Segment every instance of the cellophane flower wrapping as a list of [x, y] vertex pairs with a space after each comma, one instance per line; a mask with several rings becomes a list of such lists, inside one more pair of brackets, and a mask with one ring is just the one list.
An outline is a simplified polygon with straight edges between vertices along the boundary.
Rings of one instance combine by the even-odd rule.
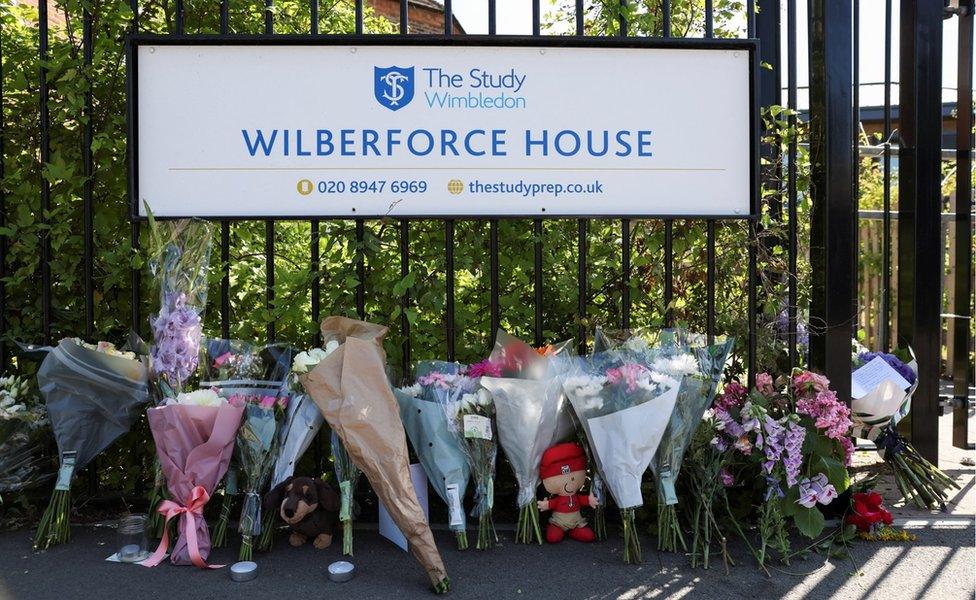
[[683, 549], [687, 549], [677, 518], [676, 507], [678, 500], [676, 486], [685, 453], [701, 423], [704, 412], [711, 404], [727, 358], [733, 344], [732, 340], [705, 346], [704, 336], [678, 331], [665, 331], [659, 338], [659, 344], [654, 350], [646, 350], [652, 371], [664, 374], [679, 382], [678, 396], [668, 424], [650, 467], [655, 479], [658, 505], [658, 545], [661, 550], [676, 551], [679, 543]]
[[420, 506], [409, 472], [409, 456], [405, 432], [386, 371], [386, 356], [381, 344], [389, 328], [339, 316], [325, 318], [321, 326], [323, 340], [339, 342], [338, 349], [323, 359], [302, 378], [302, 384], [318, 406], [352, 460], [364, 473], [393, 520], [408, 541], [410, 551], [425, 570], [433, 590], [439, 594], [448, 591], [450, 582], [423, 511]]
[[612, 351], [578, 359], [563, 381], [564, 389], [582, 426], [602, 480], [621, 510], [624, 527], [624, 558], [626, 562], [641, 562], [640, 548], [634, 525], [634, 509], [642, 505], [641, 479], [654, 456], [671, 416], [679, 390], [679, 383], [666, 374], [653, 372], [639, 354]]
[[517, 542], [530, 543], [534, 538], [537, 543], [543, 543], [537, 505], [537, 489], [540, 482], [539, 467], [543, 453], [557, 441], [560, 417], [566, 402], [560, 377], [539, 380], [481, 377], [481, 385], [491, 393], [495, 410], [499, 442], [504, 451], [515, 474], [518, 485], [517, 505], [520, 511], [516, 538]]
[[158, 286], [159, 308], [150, 318], [152, 341], [150, 348], [152, 370], [157, 404], [160, 400], [188, 390], [199, 363], [203, 318], [207, 298], [212, 232], [210, 224], [203, 221], [184, 219], [159, 222], [150, 214], [149, 223], [150, 245], [149, 269], [154, 285]]
[[[149, 409], [147, 414], [151, 431], [155, 442], [157, 455], [171, 498], [162, 502], [157, 510], [166, 513], [167, 520], [178, 515], [178, 538], [170, 556], [173, 565], [194, 565], [204, 569], [211, 548], [209, 530], [203, 515], [203, 508], [219, 482], [225, 474], [234, 451], [235, 443], [244, 408], [230, 404], [209, 392], [206, 403], [194, 403], [191, 394], [185, 394], [167, 404]], [[169, 529], [164, 525], [162, 540], [154, 555], [143, 565], [154, 566], [163, 560], [168, 547]], [[193, 532], [192, 538], [188, 533], [191, 528]]]
[[475, 486], [474, 505], [471, 515], [478, 519], [478, 533], [475, 548], [484, 551], [496, 544], [498, 540], [493, 521], [494, 493], [494, 481], [497, 453], [497, 430], [494, 422], [495, 410], [490, 393], [480, 386], [480, 378], [462, 375], [438, 376], [437, 380], [427, 379], [424, 384], [441, 386], [448, 392], [446, 400], [442, 406], [449, 430], [465, 454]]
[[912, 399], [918, 387], [918, 365], [911, 347], [891, 353], [871, 352], [856, 344], [852, 360], [855, 371], [873, 360], [880, 358], [901, 375], [910, 386], [905, 390], [890, 380], [886, 380], [860, 398], [852, 398], [851, 415], [854, 425], [853, 436], [873, 441], [878, 451], [894, 473], [896, 483], [905, 500], [923, 509], [944, 508], [950, 489], [959, 489], [959, 484], [950, 476], [921, 456], [913, 446], [898, 432], [897, 424], [910, 413]]
[[73, 474], [85, 466], [120, 436], [128, 431], [137, 418], [140, 406], [148, 401], [148, 369], [144, 358], [130, 358], [87, 347], [75, 340], [65, 339], [50, 351], [44, 359], [37, 373], [38, 388], [45, 401], [47, 413], [58, 448], [61, 463], [51, 503], [40, 521], [34, 547], [43, 548], [66, 541], [69, 535], [70, 484]]
[[51, 432], [45, 408], [28, 377], [11, 374], [0, 378], [0, 503], [3, 494], [19, 492], [39, 485], [53, 477], [44, 454], [51, 436]]
[[[431, 485], [448, 507], [449, 528], [454, 531], [459, 549], [467, 549], [466, 521], [463, 503], [470, 477], [470, 467], [457, 437], [452, 434], [444, 417], [442, 407], [450, 391], [437, 385], [424, 385], [416, 383], [393, 390], [400, 408], [400, 415], [409, 439]], [[432, 373], [439, 372], [456, 374], [459, 369], [459, 364], [440, 361], [422, 361], [415, 367], [415, 379], [421, 379]]]
[[[200, 359], [203, 321], [208, 289], [208, 276], [212, 239], [211, 225], [203, 221], [187, 219], [157, 221], [148, 206], [149, 257], [148, 264], [152, 284], [159, 302], [157, 311], [150, 314], [149, 320], [152, 338], [148, 348], [150, 359], [150, 391], [151, 403], [157, 406], [181, 393], [192, 390]], [[162, 519], [156, 508], [160, 502], [170, 497], [159, 465], [155, 464], [154, 484], [149, 499], [150, 530], [157, 537], [162, 535]]]
[[[225, 399], [234, 397], [259, 402], [261, 398], [272, 397], [277, 398], [281, 405], [290, 406], [289, 376], [293, 352], [292, 348], [285, 344], [254, 344], [246, 341], [214, 338], [203, 338], [202, 344], [199, 388], [212, 389]], [[227, 532], [235, 498], [240, 492], [240, 485], [243, 481], [237, 453], [235, 453], [221, 487], [221, 506], [212, 537], [213, 547], [223, 547], [227, 541]], [[268, 549], [272, 541], [270, 533], [261, 536], [260, 549]], [[272, 459], [277, 459], [277, 444]], [[245, 498], [246, 503], [253, 504], [254, 500]], [[257, 493], [262, 493], [264, 489], [258, 489]], [[268, 486], [266, 480], [261, 486]], [[267, 524], [271, 529], [272, 521]]]
[[355, 517], [354, 502], [354, 497], [359, 477], [361, 472], [350, 456], [337, 433], [333, 430], [330, 437], [334, 468], [340, 491], [340, 509], [339, 520], [343, 527], [343, 554], [347, 556], [353, 556], [354, 552], [353, 539], [353, 522]]
[[543, 542], [536, 499], [536, 490], [540, 482], [538, 471], [542, 453], [551, 445], [574, 438], [576, 433], [571, 410], [563, 392], [560, 376], [573, 353], [571, 340], [556, 344], [535, 348], [500, 328], [496, 334], [494, 349], [488, 359], [471, 367], [472, 371], [477, 368], [483, 386], [491, 392], [495, 406], [499, 441], [515, 473], [519, 488], [517, 503], [519, 510], [515, 541], [519, 543]]
[[278, 439], [278, 423], [282, 419], [286, 409], [288, 396], [277, 397], [266, 396], [259, 399], [247, 400], [244, 405], [244, 417], [237, 435], [236, 453], [243, 485], [244, 498], [238, 528], [242, 536], [242, 543], [239, 555], [239, 560], [251, 560], [254, 538], [262, 533], [261, 496], [267, 487], [277, 454]]

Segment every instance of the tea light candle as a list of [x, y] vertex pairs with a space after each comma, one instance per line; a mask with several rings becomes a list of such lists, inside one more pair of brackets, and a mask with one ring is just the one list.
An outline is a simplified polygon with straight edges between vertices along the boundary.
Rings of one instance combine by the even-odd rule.
[[135, 562], [141, 559], [143, 553], [140, 545], [136, 544], [129, 544], [122, 547], [118, 552], [118, 559], [123, 562]]
[[334, 582], [345, 582], [351, 580], [353, 577], [355, 568], [352, 563], [345, 561], [339, 561], [329, 564], [328, 571], [329, 578]]
[[252, 561], [242, 561], [232, 565], [230, 569], [230, 576], [233, 581], [241, 582], [248, 581], [255, 579], [257, 575], [257, 564]]

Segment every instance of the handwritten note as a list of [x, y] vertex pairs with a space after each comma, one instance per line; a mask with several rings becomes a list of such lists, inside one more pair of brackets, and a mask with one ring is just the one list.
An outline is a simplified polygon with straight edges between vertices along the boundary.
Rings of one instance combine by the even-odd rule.
[[880, 385], [887, 381], [892, 383], [902, 390], [908, 390], [912, 385], [886, 362], [880, 357], [876, 357], [852, 373], [852, 384], [851, 391], [853, 399], [859, 399], [870, 393]]

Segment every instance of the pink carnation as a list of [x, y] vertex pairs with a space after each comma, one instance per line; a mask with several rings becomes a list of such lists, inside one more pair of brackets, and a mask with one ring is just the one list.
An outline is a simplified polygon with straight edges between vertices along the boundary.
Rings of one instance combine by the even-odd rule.
[[642, 365], [635, 363], [625, 363], [619, 367], [608, 369], [606, 373], [607, 381], [611, 384], [618, 384], [626, 381], [628, 392], [632, 392], [636, 389], [638, 378], [647, 373], [648, 369]]
[[268, 409], [272, 408], [275, 404], [278, 399], [274, 396], [263, 396], [260, 400], [259, 405], [261, 408]]
[[475, 378], [484, 376], [491, 377], [500, 377], [502, 369], [500, 364], [494, 363], [489, 359], [485, 359], [481, 361], [473, 364], [468, 367], [467, 374], [470, 377]]

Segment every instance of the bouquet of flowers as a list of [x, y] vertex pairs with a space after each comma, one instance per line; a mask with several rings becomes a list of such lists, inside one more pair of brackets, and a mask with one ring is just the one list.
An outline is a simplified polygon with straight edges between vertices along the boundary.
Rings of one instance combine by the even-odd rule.
[[333, 429], [331, 436], [331, 447], [334, 464], [334, 469], [340, 490], [340, 511], [339, 520], [343, 527], [343, 555], [353, 556], [353, 522], [354, 518], [353, 499], [358, 481], [361, 472], [347, 451], [340, 438]]
[[658, 498], [658, 517], [657, 521], [658, 549], [676, 551], [678, 543], [687, 550], [678, 521], [676, 507], [678, 501], [675, 486], [686, 451], [702, 421], [703, 414], [711, 404], [728, 355], [732, 347], [732, 340], [710, 346], [692, 346], [693, 337], [677, 334], [661, 347], [651, 365], [652, 371], [668, 376], [680, 384], [675, 408], [650, 466], [655, 478]]
[[711, 443], [721, 452], [731, 448], [755, 468], [766, 483], [765, 498], [760, 508], [758, 522], [761, 545], [755, 556], [764, 569], [768, 550], [775, 547], [786, 560], [790, 551], [785, 521], [790, 518], [803, 535], [814, 539], [824, 529], [825, 519], [817, 505], [827, 505], [850, 485], [848, 468], [854, 448], [849, 436], [852, 425], [849, 410], [829, 388], [829, 381], [820, 374], [796, 369], [781, 389], [777, 389], [770, 374], [760, 373], [756, 379], [756, 389], [747, 394], [741, 386], [726, 389], [713, 408], [718, 434]]
[[156, 566], [164, 559], [169, 547], [169, 521], [174, 517], [179, 517], [178, 531], [179, 535], [170, 558], [173, 565], [194, 565], [200, 568], [217, 568], [206, 563], [211, 548], [209, 532], [202, 512], [214, 489], [225, 473], [229, 465], [244, 408], [231, 404], [212, 390], [198, 390], [167, 399], [159, 406], [149, 409], [147, 414], [151, 431], [155, 442], [157, 456], [169, 490], [175, 500], [163, 500], [157, 509], [165, 518], [161, 542], [152, 556], [141, 564], [148, 567]]
[[[249, 400], [259, 403], [264, 397], [281, 398], [282, 404], [288, 404], [286, 399], [292, 350], [289, 346], [281, 344], [257, 345], [242, 341], [209, 338], [203, 340], [200, 389], [212, 389], [225, 399], [233, 398], [242, 405]], [[224, 478], [220, 513], [211, 539], [213, 547], [223, 547], [226, 543], [228, 526], [234, 498], [238, 493], [239, 465], [233, 459]], [[271, 544], [271, 538], [262, 536], [263, 543]]]
[[438, 387], [448, 391], [448, 396], [443, 408], [449, 430], [464, 453], [475, 485], [475, 506], [471, 515], [478, 518], [478, 533], [475, 549], [484, 550], [493, 546], [498, 540], [492, 517], [494, 501], [494, 479], [497, 450], [493, 421], [495, 411], [490, 392], [480, 387], [479, 378], [433, 372], [417, 379], [422, 386]]
[[470, 377], [482, 377], [481, 384], [492, 393], [496, 416], [499, 441], [514, 470], [519, 486], [518, 499], [519, 515], [516, 533], [516, 543], [530, 543], [533, 538], [541, 545], [542, 537], [536, 500], [536, 489], [539, 484], [539, 466], [543, 452], [553, 444], [573, 437], [575, 429], [570, 409], [557, 376], [568, 363], [567, 356], [571, 354], [571, 341], [535, 348], [502, 330], [497, 331], [494, 349], [487, 360], [473, 365], [467, 370]]
[[275, 459], [278, 442], [278, 426], [287, 408], [288, 396], [234, 396], [229, 399], [230, 404], [244, 406], [244, 417], [237, 435], [237, 457], [244, 483], [244, 499], [238, 529], [242, 536], [242, 542], [239, 554], [239, 560], [243, 561], [252, 560], [253, 539], [262, 533], [261, 504], [260, 495], [268, 482]]
[[399, 415], [399, 410], [386, 375], [386, 357], [381, 343], [389, 329], [385, 327], [333, 315], [322, 322], [321, 329], [325, 342], [336, 340], [340, 346], [301, 378], [302, 384], [318, 406], [354, 463], [365, 473], [378, 497], [408, 541], [411, 552], [425, 570], [435, 593], [448, 592], [450, 583], [424, 514], [417, 499], [409, 473], [409, 459], [405, 433]]
[[[298, 353], [293, 360], [289, 380], [292, 394], [288, 404], [284, 422], [279, 429], [279, 446], [269, 486], [272, 489], [294, 474], [295, 466], [318, 434], [324, 419], [318, 408], [305, 392], [300, 382], [299, 377], [315, 366], [319, 361], [337, 348], [339, 343], [332, 341], [324, 349], [316, 348]], [[277, 514], [273, 511], [265, 511], [265, 518], [258, 544], [259, 549], [265, 551], [270, 550], [273, 540], [274, 523]]]
[[44, 468], [46, 462], [42, 456], [49, 432], [47, 416], [43, 406], [27, 377], [15, 375], [0, 377], [0, 494], [16, 492], [30, 488], [46, 480], [52, 475]]
[[[897, 484], [906, 501], [911, 502], [921, 508], [944, 508], [949, 489], [959, 487], [952, 478], [921, 456], [897, 430], [897, 425], [910, 411], [912, 398], [918, 386], [917, 363], [911, 350], [897, 351], [893, 354], [868, 351], [855, 342], [852, 360], [854, 371], [852, 375], [852, 409], [855, 436], [873, 441], [885, 462], [891, 466]], [[861, 384], [862, 380], [873, 381], [882, 380], [870, 390]]]
[[624, 540], [624, 560], [628, 563], [641, 562], [641, 551], [634, 520], [635, 509], [643, 504], [641, 480], [653, 458], [670, 419], [679, 391], [679, 383], [666, 374], [655, 372], [635, 354], [608, 352], [578, 361], [576, 367], [563, 381], [563, 387], [583, 428], [598, 470], [621, 512]]
[[536, 491], [540, 481], [539, 468], [543, 452], [559, 440], [558, 433], [560, 416], [566, 403], [560, 378], [554, 377], [544, 380], [483, 377], [480, 384], [490, 392], [496, 415], [499, 442], [504, 450], [515, 473], [519, 488], [517, 500], [519, 514], [516, 536], [517, 543], [531, 543], [533, 538], [541, 545], [542, 536], [536, 499]]
[[110, 344], [103, 342], [96, 345], [86, 344], [74, 339], [64, 339], [44, 359], [37, 374], [39, 391], [45, 399], [47, 411], [58, 447], [61, 462], [52, 498], [39, 524], [34, 543], [35, 548], [43, 549], [69, 540], [70, 483], [75, 471], [85, 466], [120, 436], [129, 430], [137, 417], [139, 406], [148, 401], [147, 368], [144, 360], [137, 359], [134, 354], [119, 352]]
[[[202, 221], [184, 219], [159, 222], [155, 219], [147, 206], [150, 242], [148, 266], [154, 285], [158, 286], [159, 309], [157, 313], [149, 316], [153, 342], [149, 344], [150, 364], [150, 393], [153, 405], [157, 406], [180, 393], [193, 389], [192, 379], [196, 373], [199, 361], [202, 331], [202, 323], [208, 292], [208, 276], [212, 234], [210, 225]], [[161, 535], [162, 520], [156, 508], [168, 495], [160, 465], [156, 464], [153, 489], [149, 501], [150, 527], [157, 535]]]
[[[449, 526], [456, 536], [458, 549], [463, 550], [468, 547], [463, 501], [470, 476], [470, 468], [457, 438], [451, 434], [441, 408], [447, 398], [448, 390], [436, 385], [415, 384], [394, 390], [404, 427], [430, 483], [449, 509]], [[419, 379], [433, 372], [457, 373], [460, 365], [438, 361], [425, 361], [417, 365], [416, 372]]]

